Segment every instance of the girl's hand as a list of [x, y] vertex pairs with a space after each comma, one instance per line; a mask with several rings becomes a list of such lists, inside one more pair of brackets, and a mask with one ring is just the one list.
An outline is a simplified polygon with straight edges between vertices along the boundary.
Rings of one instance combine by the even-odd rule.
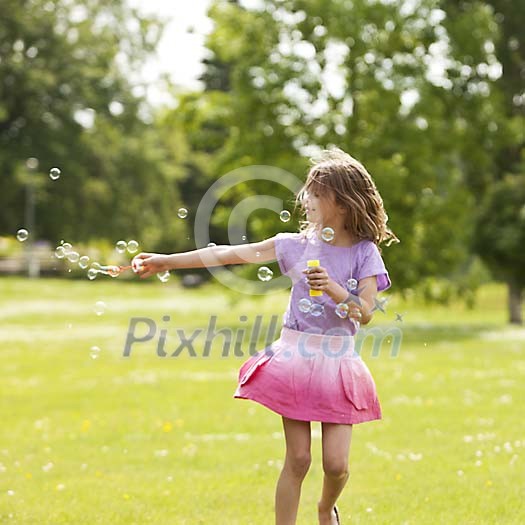
[[362, 322], [363, 318], [362, 308], [360, 308], [357, 304], [351, 303], [349, 306], [348, 319], [353, 319], [360, 323]]
[[[328, 274], [325, 268], [319, 266], [314, 267], [310, 267], [302, 271], [306, 274], [307, 281], [310, 287], [315, 290], [321, 290], [327, 292], [336, 301], [334, 288], [342, 290], [336, 293], [340, 293], [343, 289], [333, 281]], [[367, 322], [370, 320], [365, 315], [363, 306], [350, 301], [349, 306], [348, 318], [353, 319], [360, 323]], [[342, 293], [347, 293], [345, 289]]]
[[313, 290], [327, 291], [331, 283], [331, 279], [328, 274], [326, 269], [320, 266], [316, 266], [314, 267], [310, 267], [302, 271], [306, 273], [307, 283]]
[[171, 267], [169, 263], [169, 256], [164, 254], [148, 253], [142, 252], [133, 258], [132, 265], [134, 271], [139, 274], [141, 279], [149, 277], [157, 273], [163, 272], [170, 269]]

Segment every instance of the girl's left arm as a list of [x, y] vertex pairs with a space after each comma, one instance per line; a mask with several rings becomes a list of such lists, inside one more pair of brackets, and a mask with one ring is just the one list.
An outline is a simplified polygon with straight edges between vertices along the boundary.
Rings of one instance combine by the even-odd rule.
[[[375, 275], [361, 279], [358, 283], [357, 292], [358, 290], [358, 299], [346, 301], [350, 308], [348, 316], [357, 320], [362, 324], [367, 324], [372, 320], [375, 301], [377, 294], [377, 279]], [[345, 301], [348, 297], [348, 291], [333, 281], [331, 281], [326, 290], [335, 302], [340, 302]]]
[[358, 295], [361, 303], [360, 310], [362, 315], [361, 324], [368, 324], [371, 320], [373, 316], [373, 310], [377, 293], [377, 278], [375, 275], [361, 279], [358, 284]]

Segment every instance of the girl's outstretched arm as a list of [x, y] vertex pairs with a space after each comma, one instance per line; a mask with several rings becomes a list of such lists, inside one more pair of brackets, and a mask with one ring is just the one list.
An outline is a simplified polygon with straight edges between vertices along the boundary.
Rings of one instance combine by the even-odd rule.
[[256, 263], [270, 262], [276, 260], [274, 237], [255, 243], [235, 245], [220, 245], [208, 247], [186, 252], [177, 253], [168, 255], [142, 252], [133, 259], [141, 264], [141, 268], [138, 273], [142, 279], [157, 273], [173, 269], [197, 268], [228, 265], [233, 264]]

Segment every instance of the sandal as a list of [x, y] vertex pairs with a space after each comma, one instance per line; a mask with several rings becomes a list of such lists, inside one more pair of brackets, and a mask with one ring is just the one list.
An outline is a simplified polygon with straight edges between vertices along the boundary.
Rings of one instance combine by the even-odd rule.
[[340, 518], [339, 519], [339, 514], [337, 506], [334, 506], [334, 511], [336, 515], [337, 525], [341, 525]]

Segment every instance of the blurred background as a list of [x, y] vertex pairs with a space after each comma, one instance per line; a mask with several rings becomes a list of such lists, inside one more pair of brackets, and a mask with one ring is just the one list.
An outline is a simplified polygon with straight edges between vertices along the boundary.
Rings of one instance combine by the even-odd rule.
[[[304, 179], [310, 155], [334, 144], [362, 161], [374, 177], [385, 203], [391, 228], [402, 241], [383, 253], [398, 291], [421, 293], [430, 300], [445, 301], [456, 295], [473, 305], [475, 288], [489, 279], [498, 279], [508, 288], [509, 322], [520, 323], [525, 270], [525, 170], [524, 165], [525, 51], [524, 36], [525, 8], [520, 1], [447, 1], [425, 0], [387, 1], [202, 1], [183, 6], [175, 2], [19, 1], [2, 0], [0, 67], [0, 272], [11, 273], [78, 275], [77, 268], [52, 258], [54, 249], [64, 239], [95, 258], [110, 253], [118, 239], [137, 239], [142, 250], [172, 252], [194, 248], [192, 221], [198, 202], [214, 180], [235, 168], [255, 164], [275, 165]], [[294, 197], [286, 189], [255, 183], [225, 195], [215, 213], [209, 236], [214, 243], [242, 242], [226, 236], [229, 209], [242, 197], [267, 191], [290, 203]], [[248, 242], [297, 227], [298, 216], [285, 226], [264, 210], [250, 218]], [[15, 239], [20, 227], [31, 232], [24, 244]], [[60, 168], [60, 179], [52, 180], [48, 174], [52, 167]], [[181, 206], [189, 211], [183, 221], [173, 213]], [[28, 252], [38, 259], [31, 271]]]
[[[381, 248], [393, 285], [384, 298], [389, 302], [359, 334], [363, 356], [375, 377], [384, 419], [353, 429], [350, 482], [339, 503], [343, 524], [524, 524], [523, 477], [525, 370], [522, 304], [525, 278], [525, 2], [518, 0], [267, 0], [177, 2], [165, 0], [0, 0], [0, 467], [0, 522], [15, 524], [273, 524], [273, 490], [285, 456], [280, 417], [256, 404], [232, 399], [239, 368], [249, 352], [245, 338], [241, 355], [228, 353], [219, 333], [210, 356], [203, 356], [204, 341], [196, 336], [216, 318], [217, 327], [252, 337], [262, 349], [269, 325], [279, 322], [288, 302], [288, 290], [256, 297], [224, 287], [206, 271], [173, 271], [170, 279], [140, 281], [131, 271], [114, 278], [97, 274], [96, 264], [127, 264], [137, 250], [171, 253], [195, 248], [194, 224], [197, 207], [213, 183], [236, 168], [260, 165], [283, 169], [304, 181], [311, 156], [334, 145], [358, 158], [369, 169], [383, 198], [390, 225], [401, 242]], [[300, 226], [291, 190], [268, 180], [255, 180], [234, 186], [221, 196], [210, 223], [210, 241], [219, 244], [254, 242]], [[298, 523], [315, 524], [322, 473], [319, 423], [312, 426], [314, 461], [303, 488]], [[261, 208], [250, 212], [246, 230], [227, 232], [234, 207], [251, 196], [260, 199]], [[129, 358], [122, 357], [133, 318], [149, 319], [152, 335], [142, 330]], [[264, 194], [280, 199], [291, 215], [289, 222], [264, 206]], [[257, 264], [232, 268], [240, 276], [257, 280]], [[195, 335], [193, 353], [180, 342]], [[259, 318], [263, 329], [253, 335]]]

